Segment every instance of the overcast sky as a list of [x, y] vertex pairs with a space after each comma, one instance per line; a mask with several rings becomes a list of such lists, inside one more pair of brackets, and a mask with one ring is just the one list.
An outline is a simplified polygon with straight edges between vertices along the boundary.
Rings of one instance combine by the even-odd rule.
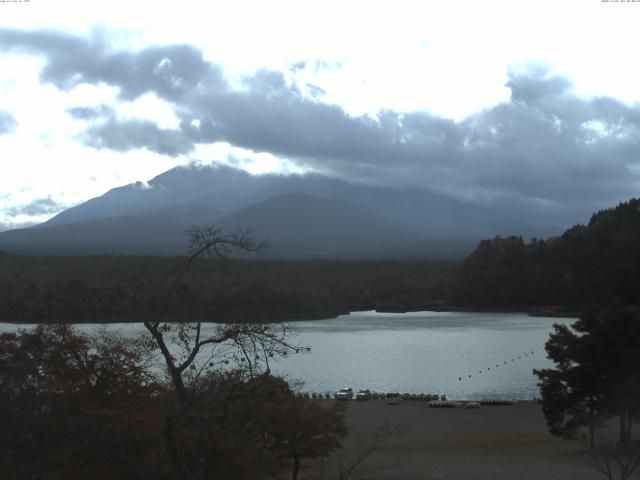
[[549, 215], [549, 223], [569, 222], [586, 212], [640, 194], [640, 68], [636, 65], [640, 38], [640, 2], [605, 2], [601, 0], [429, 2], [281, 1], [82, 2], [33, 0], [26, 2], [0, 2], [0, 229], [45, 220], [59, 211], [121, 185], [150, 178], [178, 164], [228, 162], [256, 173], [316, 171], [366, 183], [420, 186], [476, 202], [508, 215]]

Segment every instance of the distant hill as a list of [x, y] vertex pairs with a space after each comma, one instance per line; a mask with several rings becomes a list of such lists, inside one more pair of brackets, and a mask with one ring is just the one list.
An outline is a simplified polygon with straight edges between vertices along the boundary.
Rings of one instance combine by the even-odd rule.
[[100, 254], [104, 253], [129, 254], [155, 254], [162, 255], [175, 254], [185, 250], [187, 239], [182, 233], [186, 226], [166, 217], [123, 216], [125, 217], [111, 217], [79, 221], [75, 223], [11, 230], [0, 234], [0, 249], [12, 252], [46, 254]]
[[617, 300], [629, 304], [640, 304], [640, 199], [632, 199], [613, 208], [594, 213], [587, 225], [576, 225], [558, 237], [526, 243], [521, 237], [501, 237], [483, 241], [461, 266], [455, 285], [456, 303], [464, 305], [518, 307], [555, 305], [578, 308], [590, 302], [608, 302]]
[[193, 224], [215, 223], [226, 227], [238, 225], [251, 228], [273, 238], [273, 255], [282, 256], [387, 256], [460, 257], [470, 252], [479, 239], [498, 234], [545, 237], [551, 232], [516, 220], [493, 214], [471, 203], [465, 203], [419, 188], [400, 188], [363, 185], [318, 175], [252, 175], [244, 171], [224, 166], [208, 167], [190, 166], [171, 169], [144, 184], [140, 182], [117, 188], [66, 211], [35, 227], [0, 233], [0, 248], [13, 251], [72, 252], [79, 247], [84, 252], [166, 253], [184, 250], [186, 241], [181, 232]]
[[471, 203], [464, 203], [442, 195], [438, 195], [426, 189], [373, 186], [353, 183], [316, 174], [300, 175], [252, 175], [242, 170], [224, 166], [192, 166], [174, 168], [152, 179], [147, 184], [137, 183], [117, 188], [57, 215], [42, 225], [53, 225], [103, 217], [136, 215], [175, 206], [195, 208], [201, 207], [214, 208], [222, 214], [230, 214], [237, 210], [265, 200], [290, 193], [296, 192], [318, 197], [342, 199], [375, 213], [397, 224], [428, 235], [444, 237], [461, 236], [480, 238], [500, 234], [544, 237], [553, 233], [517, 220], [494, 214]]
[[241, 170], [224, 167], [217, 168], [203, 167], [176, 167], [154, 178], [146, 184], [139, 182], [113, 189], [100, 196], [89, 200], [77, 206], [67, 209], [41, 225], [48, 226], [79, 222], [85, 220], [109, 217], [130, 216], [151, 213], [155, 211], [163, 212], [170, 208], [183, 209], [215, 209], [218, 214], [227, 213], [255, 202], [238, 200], [251, 190], [259, 177], [255, 177]]
[[321, 255], [374, 250], [386, 245], [400, 244], [412, 237], [397, 226], [359, 207], [340, 199], [323, 199], [300, 193], [291, 193], [260, 202], [218, 219], [216, 223], [228, 229], [250, 225], [258, 238], [270, 238], [272, 254], [281, 255], [287, 253], [294, 254]]
[[[256, 238], [270, 240], [269, 256], [275, 258], [353, 258], [425, 256], [440, 258], [462, 257], [473, 248], [474, 243], [462, 241], [444, 241], [409, 232], [374, 214], [343, 200], [318, 198], [299, 193], [291, 193], [260, 202], [225, 216], [216, 217], [213, 223], [229, 231], [250, 226]], [[198, 222], [199, 215], [216, 212], [193, 210], [181, 206], [161, 211], [155, 210], [137, 215], [93, 219], [55, 225], [45, 225], [35, 228], [13, 230], [0, 234], [0, 247], [29, 253], [86, 254], [104, 253], [145, 254], [178, 254], [184, 252], [187, 241], [184, 231]]]

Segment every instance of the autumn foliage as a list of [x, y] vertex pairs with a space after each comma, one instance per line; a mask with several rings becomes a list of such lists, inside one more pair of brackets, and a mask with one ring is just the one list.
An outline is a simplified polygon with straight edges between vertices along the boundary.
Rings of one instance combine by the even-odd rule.
[[[144, 345], [101, 332], [91, 337], [80, 335], [67, 325], [39, 326], [32, 331], [0, 335], [0, 479], [157, 479], [178, 477], [163, 437], [164, 422], [176, 407], [175, 394], [171, 384], [151, 373], [149, 353]], [[229, 370], [208, 373], [198, 380], [197, 388], [191, 389], [189, 415], [202, 415], [203, 420], [197, 428], [192, 420], [174, 424], [173, 441], [181, 460], [187, 466], [204, 461], [203, 469], [185, 468], [186, 472], [201, 472], [203, 478], [250, 479], [284, 475], [288, 479], [303, 459], [324, 456], [339, 448], [346, 433], [341, 405], [327, 408], [296, 397], [285, 381], [267, 374], [248, 376], [238, 371]], [[205, 449], [196, 448], [203, 441]], [[204, 457], [196, 456], [203, 450]]]

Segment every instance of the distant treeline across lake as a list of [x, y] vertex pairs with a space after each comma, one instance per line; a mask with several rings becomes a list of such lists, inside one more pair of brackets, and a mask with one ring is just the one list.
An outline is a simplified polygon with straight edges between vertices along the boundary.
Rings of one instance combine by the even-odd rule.
[[[174, 292], [166, 318], [183, 319], [198, 318], [215, 321], [267, 321], [330, 318], [349, 311], [372, 310], [391, 312], [431, 310], [520, 311], [559, 315], [578, 312], [587, 304], [618, 302], [627, 305], [640, 305], [640, 199], [633, 199], [614, 208], [595, 213], [587, 225], [577, 225], [558, 237], [541, 240], [511, 237], [483, 240], [469, 257], [461, 261], [444, 261], [415, 258], [403, 260], [236, 260], [223, 264], [213, 261], [198, 261]], [[139, 320], [139, 309], [123, 291], [134, 292], [143, 289], [151, 297], [161, 298], [184, 264], [185, 257], [119, 256], [23, 256], [0, 252], [0, 318], [24, 322], [62, 321], [79, 322], [116, 322], [125, 320]]]
[[[198, 262], [177, 290], [174, 304], [168, 312], [169, 318], [188, 319], [261, 321], [330, 318], [342, 313], [357, 310], [411, 311], [440, 308], [449, 304], [452, 277], [457, 264], [452, 262], [418, 260], [396, 261], [347, 261], [333, 260], [302, 261], [236, 260], [222, 267], [217, 262]], [[0, 254], [0, 318], [12, 321], [30, 322], [55, 321], [86, 322], [118, 322], [124, 320], [138, 320], [139, 312], [126, 296], [120, 294], [122, 287], [134, 291], [142, 282], [161, 294], [184, 263], [184, 258], [175, 257], [89, 256], [27, 256]]]

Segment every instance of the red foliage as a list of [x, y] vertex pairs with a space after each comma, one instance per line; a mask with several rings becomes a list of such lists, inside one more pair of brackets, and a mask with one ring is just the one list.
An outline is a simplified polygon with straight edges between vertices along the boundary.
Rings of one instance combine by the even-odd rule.
[[49, 478], [56, 479], [87, 478], [133, 478], [131, 474], [148, 468], [139, 461], [147, 455], [148, 447], [159, 442], [153, 433], [153, 422], [149, 422], [150, 404], [158, 401], [158, 387], [143, 366], [143, 352], [117, 337], [99, 335], [93, 339], [77, 334], [67, 325], [40, 326], [33, 331], [0, 335], [0, 477], [5, 478]]
[[117, 480], [174, 478], [176, 472], [163, 435], [166, 418], [173, 420], [175, 448], [187, 472], [195, 472], [194, 465], [202, 465], [203, 478], [253, 479], [299, 467], [300, 459], [324, 456], [339, 448], [346, 433], [342, 404], [324, 409], [320, 404], [296, 398], [284, 380], [267, 375], [246, 378], [238, 372], [212, 374], [189, 388], [189, 409], [175, 413], [176, 399], [171, 386], [156, 383], [146, 367], [144, 348], [105, 333], [92, 337], [78, 335], [67, 325], [39, 326], [32, 331], [0, 335], [0, 479], [49, 479], [62, 480], [84, 478]]

